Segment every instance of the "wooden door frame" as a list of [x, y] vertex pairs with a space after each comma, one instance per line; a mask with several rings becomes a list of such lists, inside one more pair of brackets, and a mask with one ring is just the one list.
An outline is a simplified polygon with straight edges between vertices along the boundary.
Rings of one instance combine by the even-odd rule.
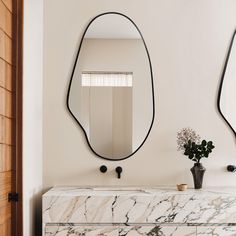
[[12, 82], [14, 95], [13, 98], [13, 116], [14, 118], [12, 131], [13, 133], [13, 168], [14, 172], [13, 181], [13, 192], [18, 193], [19, 198], [18, 202], [12, 204], [12, 235], [23, 236], [23, 201], [22, 168], [22, 125], [23, 103], [23, 0], [12, 0], [13, 8], [13, 18], [12, 22], [13, 42], [12, 52], [13, 66]]

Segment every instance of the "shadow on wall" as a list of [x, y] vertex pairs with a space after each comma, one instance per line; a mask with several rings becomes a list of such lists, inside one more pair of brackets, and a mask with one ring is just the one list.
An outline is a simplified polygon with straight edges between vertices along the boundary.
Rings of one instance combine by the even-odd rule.
[[40, 192], [34, 192], [30, 200], [30, 214], [28, 214], [32, 216], [32, 218], [28, 220], [30, 220], [29, 224], [32, 226], [31, 231], [31, 235], [38, 236], [42, 236], [42, 191], [38, 191]]

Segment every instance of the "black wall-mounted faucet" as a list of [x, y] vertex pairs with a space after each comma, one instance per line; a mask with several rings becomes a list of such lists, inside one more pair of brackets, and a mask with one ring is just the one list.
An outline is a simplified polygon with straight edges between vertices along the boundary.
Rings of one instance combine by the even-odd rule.
[[119, 180], [121, 177], [122, 169], [123, 171], [122, 167], [118, 166], [119, 167], [115, 167], [117, 168], [115, 169], [118, 175]]

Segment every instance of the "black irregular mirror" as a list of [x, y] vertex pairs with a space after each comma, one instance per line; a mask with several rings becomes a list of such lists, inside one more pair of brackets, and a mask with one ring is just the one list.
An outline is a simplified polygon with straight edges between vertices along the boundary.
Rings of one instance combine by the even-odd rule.
[[218, 98], [218, 108], [220, 113], [236, 137], [236, 109], [235, 107], [236, 95], [235, 91], [236, 87], [236, 44], [235, 39], [236, 29], [235, 31], [231, 40], [231, 41], [222, 75], [219, 91]]
[[67, 98], [67, 106], [70, 113], [83, 130], [89, 146], [96, 155], [105, 159], [112, 160], [120, 160], [128, 158], [136, 152], [143, 144], [149, 135], [154, 119], [154, 93], [152, 71], [150, 57], [144, 40], [138, 28], [131, 19], [120, 13], [111, 12], [100, 14], [90, 21], [82, 37], [70, 80]]

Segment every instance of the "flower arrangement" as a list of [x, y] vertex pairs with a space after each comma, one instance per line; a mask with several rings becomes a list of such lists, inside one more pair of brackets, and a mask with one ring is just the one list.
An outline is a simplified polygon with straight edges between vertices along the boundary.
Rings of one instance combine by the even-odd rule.
[[184, 128], [179, 132], [177, 134], [177, 142], [178, 150], [183, 150], [185, 149], [184, 145], [188, 143], [188, 141], [195, 142], [197, 144], [201, 143], [200, 142], [201, 137], [200, 139], [200, 137], [193, 129], [189, 128]]
[[184, 152], [183, 154], [187, 156], [191, 160], [197, 163], [200, 163], [201, 158], [208, 158], [210, 154], [215, 147], [212, 141], [201, 140], [200, 136], [192, 129], [190, 128], [184, 128], [179, 132], [177, 134], [177, 140], [178, 150], [183, 150]]

